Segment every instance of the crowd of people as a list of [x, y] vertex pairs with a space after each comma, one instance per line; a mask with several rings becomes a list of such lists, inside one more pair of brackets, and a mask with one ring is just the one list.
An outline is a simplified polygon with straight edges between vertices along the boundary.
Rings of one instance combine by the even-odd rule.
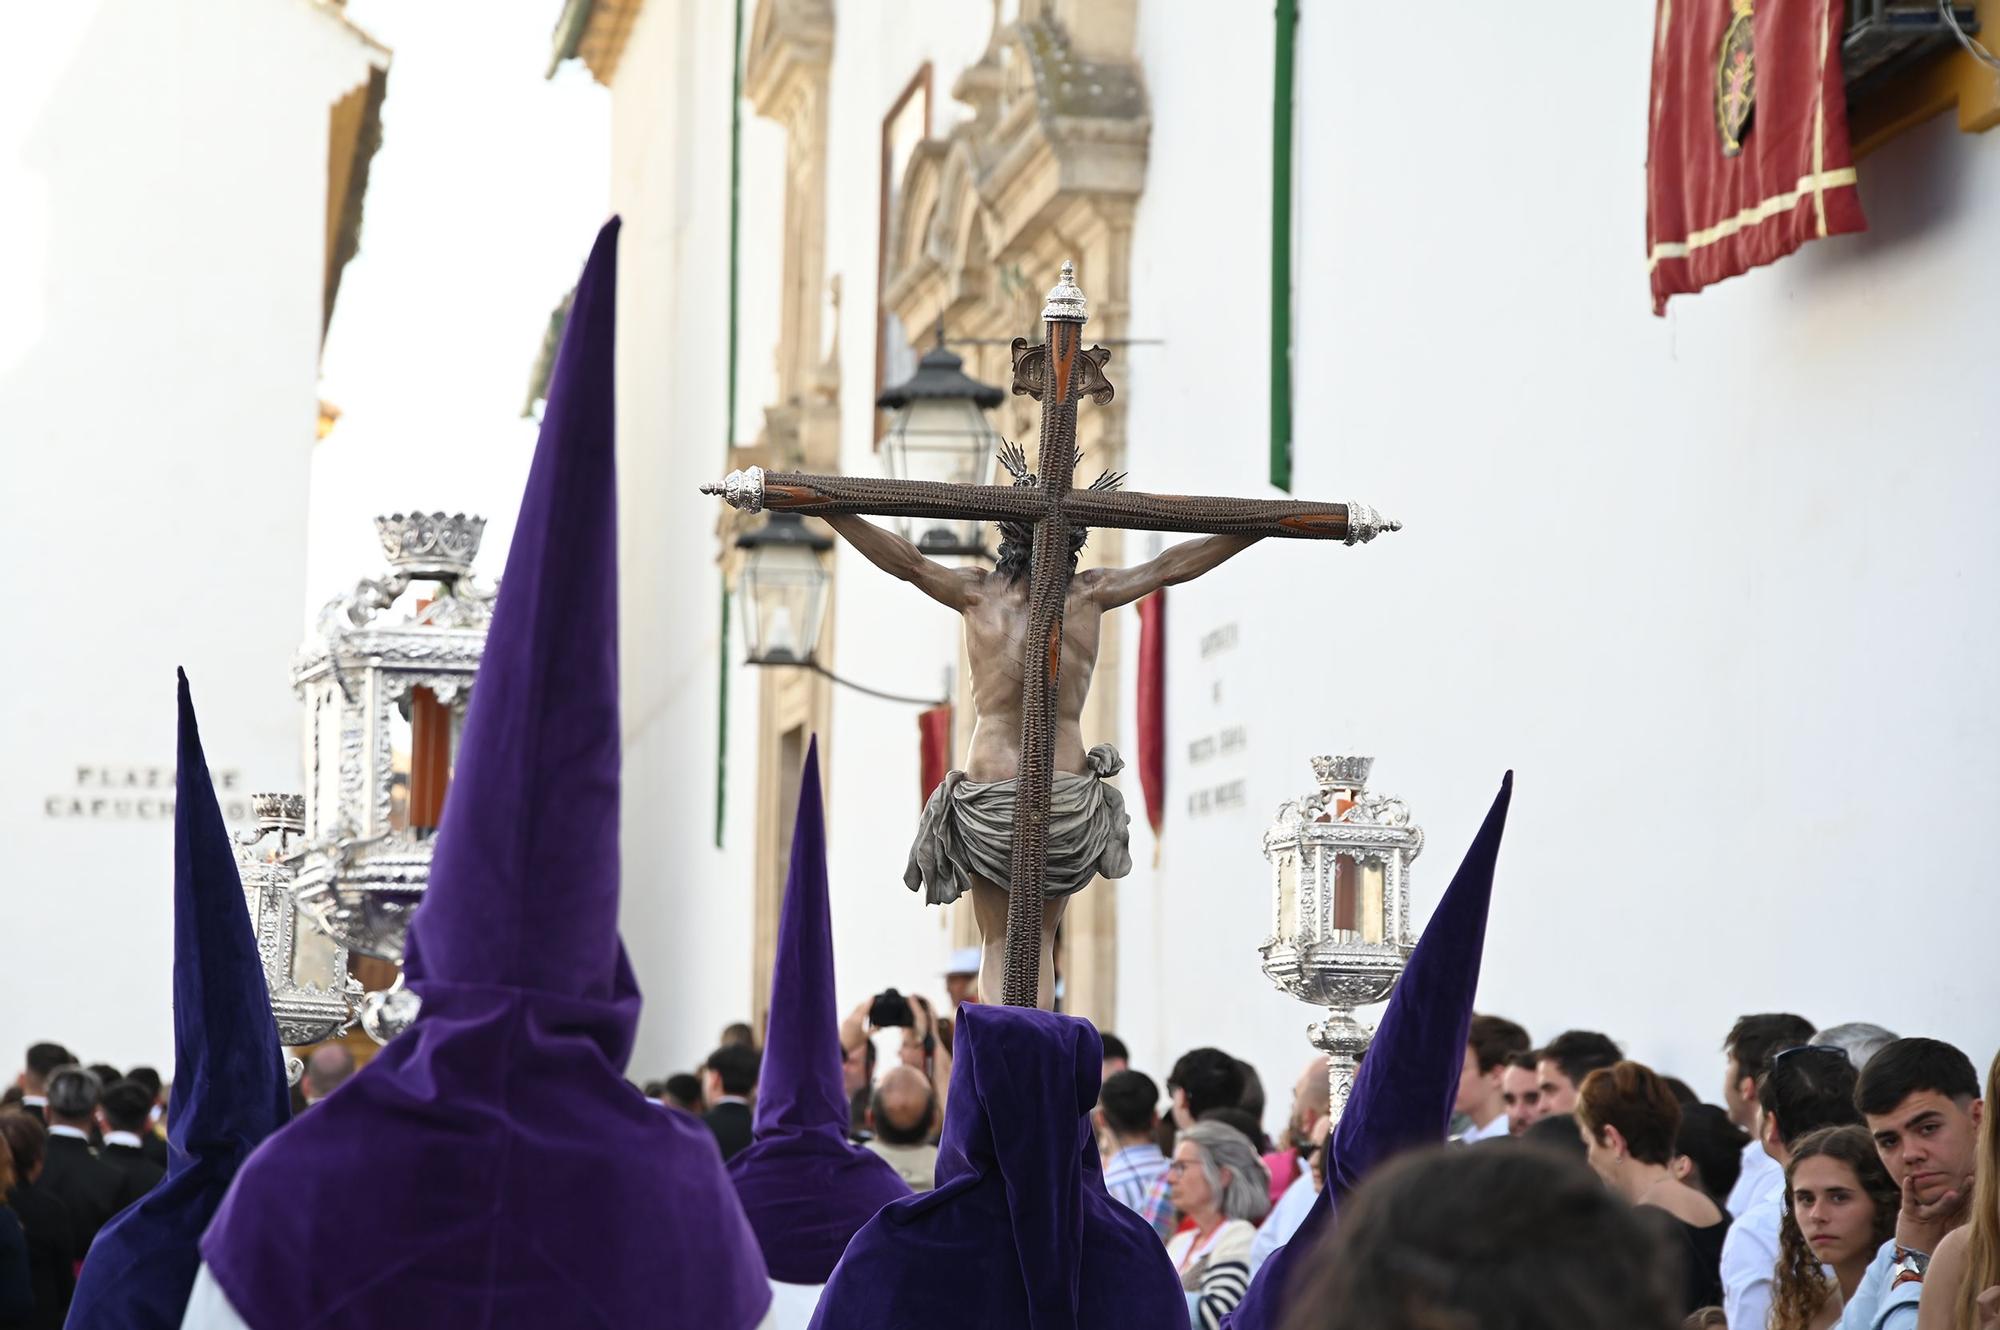
[[[1472, 1018], [1448, 1144], [1380, 1170], [1348, 1203], [1289, 1328], [1543, 1325], [1736, 1327], [1740, 1330], [1984, 1330], [2000, 1325], [2000, 1123], [1986, 1113], [2000, 1068], [1996, 1057], [1983, 1086], [1964, 1052], [1934, 1038], [1898, 1038], [1871, 1024], [1818, 1030], [1798, 1015], [1745, 1015], [1721, 1041], [1721, 1104], [1705, 1103], [1686, 1083], [1628, 1059], [1605, 1034], [1568, 1030], [1536, 1049], [1522, 1026], [1490, 1014]], [[1321, 1187], [1332, 1116], [1325, 1063], [1315, 1058], [1298, 1073], [1280, 1136], [1267, 1139], [1264, 1083], [1252, 1066], [1215, 1047], [1188, 1050], [1157, 1083], [1106, 1033], [1100, 1097], [1093, 1115], [1104, 1188], [1156, 1231], [1187, 1292], [1192, 1330], [1216, 1330], [1239, 1304], [1260, 1267], [1297, 1232]], [[0, 1111], [0, 1327], [61, 1327], [77, 1272], [99, 1228], [165, 1175], [164, 1086], [153, 1069], [82, 1065], [60, 1044], [36, 1043]], [[924, 997], [888, 991], [857, 1005], [840, 1024], [852, 1139], [884, 1158], [915, 1191], [931, 1188], [950, 1081], [954, 1021]], [[750, 1025], [732, 1024], [699, 1068], [638, 1087], [663, 1108], [700, 1116], [726, 1160], [749, 1146], [762, 1056]], [[303, 1113], [356, 1068], [348, 1049], [327, 1044], [310, 1055], [293, 1103]], [[895, 1042], [895, 1062], [878, 1066], [877, 1039]], [[953, 1002], [973, 1000], [966, 983], [953, 982]]]
[[[155, 1068], [137, 1065], [122, 1073], [108, 1064], [83, 1065], [64, 1045], [44, 1041], [28, 1048], [22, 1070], [0, 1097], [0, 1196], [0, 1330], [62, 1330], [85, 1256], [103, 1226], [165, 1179], [168, 1162], [166, 1119], [168, 1088]], [[292, 1094], [293, 1112], [303, 1111], [338, 1087], [358, 1069], [354, 1054], [342, 1044], [315, 1047]]]
[[106, 1064], [84, 1066], [62, 1045], [40, 1042], [27, 1050], [25, 1065], [0, 1104], [0, 1188], [6, 1203], [0, 1210], [0, 1326], [58, 1330], [65, 1321], [77, 1270], [97, 1233], [117, 1212], [142, 1197], [166, 1175], [167, 1145], [162, 1131], [163, 1081], [155, 1069], [141, 1066], [123, 1074]]
[[[1982, 1089], [1970, 1059], [1951, 1045], [1858, 1023], [1821, 1030], [1794, 1014], [1745, 1015], [1721, 1041], [1720, 1103], [1707, 1103], [1686, 1083], [1630, 1059], [1602, 1032], [1567, 1030], [1537, 1048], [1521, 1025], [1491, 1014], [1472, 1018], [1454, 1109], [1457, 1134], [1436, 1156], [1385, 1170], [1344, 1218], [1334, 1243], [1355, 1256], [1318, 1263], [1324, 1294], [1304, 1300], [1297, 1327], [1417, 1325], [1643, 1325], [1660, 1323], [1759, 1330], [1980, 1330], [2000, 1323], [2000, 1183], [1974, 1181], [2000, 1169], [2000, 1129], [1984, 1115], [1999, 1059]], [[1093, 1116], [1106, 1191], [1155, 1228], [1189, 1295], [1193, 1330], [1215, 1330], [1242, 1299], [1255, 1273], [1299, 1228], [1324, 1182], [1322, 1159], [1332, 1122], [1326, 1065], [1315, 1057], [1297, 1074], [1280, 1137], [1267, 1138], [1264, 1082], [1252, 1066], [1216, 1048], [1195, 1048], [1176, 1060], [1162, 1083], [1132, 1066], [1124, 1043], [1106, 1033], [1101, 1094]], [[856, 1006], [841, 1027], [854, 1139], [888, 1158], [915, 1190], [928, 1189], [949, 1080], [951, 1023], [923, 999], [888, 993]], [[696, 1077], [680, 1076], [645, 1087], [666, 1105], [704, 1114], [726, 1157], [745, 1143], [756, 1068], [751, 1028], [735, 1025]], [[1369, 1270], [1441, 1271], [1433, 1296], [1452, 1321], [1381, 1312], [1382, 1288], [1357, 1301], [1350, 1286]], [[1531, 1274], [1543, 1271], [1597, 1272], [1557, 1295]], [[899, 1029], [898, 1062], [879, 1069], [873, 1035]]]

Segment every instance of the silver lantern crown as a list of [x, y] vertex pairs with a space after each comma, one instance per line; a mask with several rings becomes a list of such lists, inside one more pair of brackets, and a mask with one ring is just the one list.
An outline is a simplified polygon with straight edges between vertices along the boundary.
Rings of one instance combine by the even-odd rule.
[[1302, 1001], [1329, 1009], [1328, 1018], [1308, 1026], [1309, 1040], [1328, 1058], [1332, 1117], [1338, 1120], [1352, 1091], [1356, 1069], [1371, 1034], [1354, 1018], [1354, 1009], [1386, 1000], [1402, 972], [1414, 945], [1409, 912], [1409, 869], [1422, 850], [1424, 837], [1402, 800], [1381, 796], [1366, 788], [1373, 762], [1371, 757], [1323, 756], [1312, 759], [1317, 786], [1312, 792], [1283, 804], [1264, 837], [1264, 852], [1272, 873], [1273, 935], [1260, 947], [1264, 972], [1277, 986]]
[[[408, 924], [427, 883], [436, 824], [485, 643], [496, 592], [476, 584], [471, 573], [485, 525], [483, 517], [412, 512], [375, 519], [389, 571], [328, 602], [293, 665], [292, 684], [304, 705], [307, 780], [293, 897], [297, 911], [336, 948], [401, 964]], [[415, 997], [403, 990], [400, 974], [392, 990], [367, 995], [355, 1013], [372, 1036], [385, 1040], [414, 1018]]]

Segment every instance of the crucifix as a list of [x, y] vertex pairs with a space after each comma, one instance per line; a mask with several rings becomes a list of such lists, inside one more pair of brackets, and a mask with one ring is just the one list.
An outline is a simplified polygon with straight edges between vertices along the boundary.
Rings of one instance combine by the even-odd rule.
[[[1036, 470], [1011, 446], [1001, 457], [1016, 482], [1006, 487], [768, 471], [753, 466], [702, 489], [755, 513], [764, 509], [822, 517], [872, 561], [966, 615], [968, 641], [1019, 643], [1018, 709], [1011, 694], [995, 712], [1018, 713], [1018, 745], [992, 743], [993, 755], [1013, 774], [1005, 782], [1011, 830], [991, 877], [1005, 877], [1003, 999], [1009, 1006], [1046, 1004], [1052, 928], [1045, 928], [1045, 892], [1058, 901], [1093, 875], [1086, 862], [1080, 880], [1062, 887], [1050, 882], [1052, 802], [1063, 805], [1066, 825], [1094, 811], [1096, 822], [1107, 822], [1101, 807], [1085, 807], [1077, 726], [1089, 672], [1096, 662], [1097, 615], [1153, 589], [1200, 575], [1261, 537], [1338, 540], [1352, 546], [1401, 527], [1363, 504], [1120, 493], [1122, 477], [1106, 475], [1087, 488], [1073, 488], [1079, 399], [1111, 402], [1114, 389], [1103, 371], [1111, 353], [1100, 345], [1083, 349], [1080, 336], [1088, 314], [1068, 261], [1042, 312], [1047, 339], [1031, 347], [1023, 337], [1012, 341], [1013, 390], [1042, 404]], [[861, 516], [991, 521], [1002, 525], [1001, 566], [992, 572], [946, 569]], [[1136, 568], [1077, 572], [1074, 565], [1089, 526], [1211, 534]], [[971, 879], [977, 906], [983, 877], [961, 865], [940, 865], [926, 856], [924, 873]], [[976, 700], [997, 700], [974, 659]], [[1089, 761], [1101, 776], [1116, 770], [1114, 753], [1107, 764], [1092, 750]], [[1084, 676], [1064, 686], [1063, 663], [1067, 655]], [[944, 834], [936, 843], [963, 852], [968, 838]], [[1121, 848], [1123, 806], [1110, 794]], [[1058, 853], [1073, 878], [1078, 872], [1066, 845]], [[965, 787], [974, 792], [1000, 789], [1000, 781]], [[1058, 748], [1070, 753], [1062, 773], [1056, 771]]]

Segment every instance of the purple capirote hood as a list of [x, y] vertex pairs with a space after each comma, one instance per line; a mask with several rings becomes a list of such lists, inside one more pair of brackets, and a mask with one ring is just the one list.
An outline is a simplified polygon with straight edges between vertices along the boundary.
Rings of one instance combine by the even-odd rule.
[[662, 1321], [749, 1330], [770, 1305], [766, 1268], [709, 1132], [697, 1119], [659, 1109], [622, 1080], [641, 1000], [618, 933], [620, 760], [613, 367], [618, 221], [601, 230], [573, 300], [422, 903], [412, 924], [405, 972], [423, 1004], [417, 1020], [359, 1073], [250, 1157], [202, 1244], [209, 1270], [252, 1330], [555, 1325], [625, 1330]]

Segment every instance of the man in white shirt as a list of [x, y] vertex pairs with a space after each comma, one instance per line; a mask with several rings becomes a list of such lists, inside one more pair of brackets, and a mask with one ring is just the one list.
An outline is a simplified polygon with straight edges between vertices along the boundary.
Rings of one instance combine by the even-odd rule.
[[1731, 1121], [1751, 1134], [1751, 1141], [1743, 1147], [1741, 1170], [1726, 1204], [1732, 1217], [1737, 1218], [1775, 1186], [1781, 1187], [1781, 1169], [1764, 1150], [1758, 1121], [1757, 1080], [1776, 1051], [1813, 1043], [1814, 1026], [1802, 1017], [1788, 1013], [1761, 1013], [1740, 1016], [1725, 1038], [1726, 1073], [1724, 1084], [1724, 1105]]
[[1800, 1046], [1775, 1053], [1757, 1086], [1763, 1147], [1774, 1168], [1725, 1236], [1720, 1265], [1726, 1318], [1731, 1327], [1763, 1328], [1768, 1322], [1784, 1207], [1785, 1177], [1793, 1145], [1809, 1133], [1824, 1127], [1858, 1123], [1860, 1116], [1853, 1101], [1857, 1074], [1840, 1049]]
[[[1978, 1135], [1985, 1110], [1975, 1069], [1963, 1052], [1937, 1039], [1913, 1038], [1894, 1041], [1876, 1054], [1861, 1077], [1856, 1099], [1885, 1166], [1904, 1192], [1895, 1238], [1883, 1245], [1845, 1309], [1837, 1330], [1914, 1330], [1929, 1262], [1946, 1236], [1966, 1223], [1972, 1198]], [[1950, 1295], [1957, 1291], [1940, 1284], [1937, 1291]]]
[[1503, 1089], [1503, 1081], [1510, 1059], [1527, 1052], [1532, 1044], [1527, 1032], [1518, 1024], [1499, 1016], [1476, 1014], [1472, 1018], [1453, 1110], [1473, 1124], [1458, 1139], [1466, 1144], [1508, 1137], [1512, 1129]]

